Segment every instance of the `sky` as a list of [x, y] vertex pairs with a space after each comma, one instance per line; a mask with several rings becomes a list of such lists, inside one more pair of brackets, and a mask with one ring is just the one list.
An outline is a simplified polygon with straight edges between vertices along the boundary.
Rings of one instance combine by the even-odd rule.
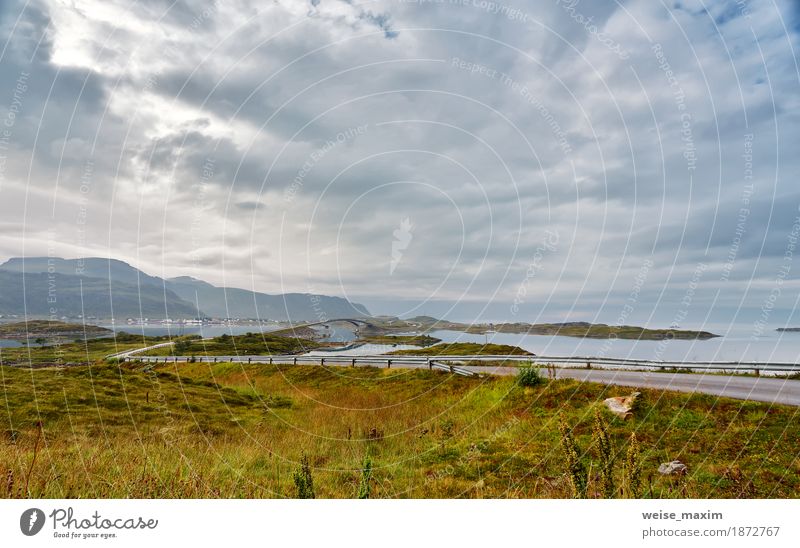
[[596, 321], [666, 326], [762, 329], [798, 324], [800, 208], [800, 70], [798, 66], [800, 11], [797, 1], [494, 1], [216, 0], [3, 0], [0, 4], [0, 259], [17, 256], [115, 257], [160, 277], [191, 275], [213, 283], [273, 293], [308, 292], [343, 296], [367, 305], [374, 313], [504, 321]]

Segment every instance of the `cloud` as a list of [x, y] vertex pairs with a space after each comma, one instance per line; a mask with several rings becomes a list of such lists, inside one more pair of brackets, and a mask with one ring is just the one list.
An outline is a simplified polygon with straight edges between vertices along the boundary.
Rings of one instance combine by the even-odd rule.
[[[531, 9], [524, 3], [347, 2], [163, 1], [143, 3], [43, 0], [6, 2], [0, 8], [0, 125], [17, 108], [0, 170], [1, 254], [115, 255], [159, 275], [187, 275], [271, 292], [315, 290], [369, 301], [438, 302], [492, 303], [496, 315], [515, 297], [548, 230], [558, 232], [559, 242], [536, 275], [521, 313], [531, 320], [548, 310], [613, 321], [644, 261], [654, 260], [642, 294], [664, 319], [671, 317], [663, 295], [679, 298], [699, 261], [715, 276], [730, 268], [725, 287], [745, 308], [758, 309], [762, 296], [748, 287], [768, 287], [785, 257], [787, 229], [800, 198], [795, 180], [800, 110], [797, 7], [789, 2], [682, 2], [667, 6], [650, 2], [554, 2]], [[415, 234], [391, 274], [393, 233], [407, 217]], [[729, 268], [744, 186], [753, 185], [748, 225]], [[28, 73], [25, 93], [14, 103], [16, 81]]]

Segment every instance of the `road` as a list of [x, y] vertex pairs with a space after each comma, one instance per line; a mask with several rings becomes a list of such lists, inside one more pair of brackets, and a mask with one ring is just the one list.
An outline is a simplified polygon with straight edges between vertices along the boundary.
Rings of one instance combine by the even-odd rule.
[[[646, 388], [694, 393], [701, 393], [737, 399], [800, 406], [800, 381], [775, 378], [694, 373], [661, 373], [642, 371], [623, 371], [567, 368], [556, 368], [556, 377], [575, 379], [582, 381], [640, 388]], [[514, 367], [464, 366], [464, 369], [487, 374], [512, 375], [516, 373]]]
[[[556, 378], [569, 378], [582, 381], [624, 386], [707, 394], [737, 399], [800, 406], [800, 380], [790, 380], [777, 378], [736, 375], [693, 373], [675, 373], [613, 369], [589, 369], [570, 367], [555, 368]], [[433, 368], [448, 370], [448, 366], [439, 363], [442, 358], [406, 356], [353, 356], [343, 357], [299, 356], [204, 356], [195, 358], [202, 361], [291, 364], [311, 364], [342, 367], [355, 366], [369, 366], [405, 369]], [[459, 374], [470, 374], [515, 375], [518, 367], [506, 366], [459, 365], [449, 371]], [[110, 357], [132, 360], [153, 361], [188, 361], [186, 356], [149, 357], [136, 355], [148, 350], [171, 344], [163, 343], [150, 347], [122, 353]], [[486, 358], [485, 356], [476, 356], [471, 359]]]

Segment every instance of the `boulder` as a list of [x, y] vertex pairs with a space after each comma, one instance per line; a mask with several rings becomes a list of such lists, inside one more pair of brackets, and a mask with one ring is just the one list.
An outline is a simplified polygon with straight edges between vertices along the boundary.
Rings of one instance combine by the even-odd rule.
[[635, 392], [628, 396], [605, 398], [604, 403], [609, 410], [624, 420], [632, 416], [636, 406], [637, 401], [641, 394], [640, 392]]
[[687, 466], [678, 460], [674, 460], [668, 463], [664, 463], [660, 464], [658, 470], [660, 474], [665, 475], [685, 475], [688, 470]]

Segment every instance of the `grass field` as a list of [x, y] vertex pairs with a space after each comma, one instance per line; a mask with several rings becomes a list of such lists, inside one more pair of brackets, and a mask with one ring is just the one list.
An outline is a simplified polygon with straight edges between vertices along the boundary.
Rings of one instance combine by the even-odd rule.
[[367, 335], [359, 337], [358, 341], [366, 343], [389, 345], [413, 345], [425, 347], [439, 343], [442, 339], [423, 334], [416, 335]]
[[515, 346], [496, 344], [466, 343], [442, 343], [422, 349], [401, 350], [390, 352], [390, 354], [397, 355], [454, 356], [477, 355], [496, 355], [500, 356], [519, 355], [533, 355], [532, 353]]
[[26, 322], [0, 323], [0, 338], [25, 339], [43, 338], [47, 339], [67, 337], [79, 338], [107, 336], [112, 332], [108, 329], [92, 325], [85, 325], [46, 320], [31, 320]]
[[231, 336], [226, 334], [207, 340], [203, 340], [198, 337], [179, 340], [172, 346], [162, 347], [148, 351], [145, 355], [156, 356], [178, 355], [185, 356], [217, 356], [250, 355], [285, 354], [295, 354], [307, 352], [323, 345], [312, 340], [265, 333], [245, 333], [247, 334]]
[[0, 365], [19, 365], [36, 367], [87, 364], [101, 361], [108, 355], [126, 350], [130, 350], [170, 340], [170, 337], [145, 337], [124, 333], [119, 333], [114, 337], [64, 342], [43, 346], [0, 348]]
[[[558, 425], [559, 417], [574, 428], [574, 436], [589, 472], [588, 497], [600, 496], [599, 461], [591, 439], [595, 410], [600, 409], [607, 422], [617, 461], [615, 472], [618, 485], [630, 434], [635, 431], [642, 449], [644, 497], [795, 497], [800, 495], [800, 478], [798, 409], [693, 395], [646, 391], [634, 418], [624, 422], [604, 410], [600, 401], [608, 396], [628, 394], [629, 390], [565, 380], [546, 381], [538, 387], [519, 387], [514, 378], [465, 378], [430, 371], [194, 363], [161, 365], [121, 364], [39, 369], [0, 367], [0, 397], [3, 407], [0, 446], [0, 497], [294, 497], [297, 493], [292, 475], [304, 454], [308, 457], [317, 497], [356, 497], [365, 456], [372, 460], [371, 497], [567, 497], [570, 493]], [[679, 459], [690, 467], [686, 477], [661, 477], [656, 471], [659, 463]]]

